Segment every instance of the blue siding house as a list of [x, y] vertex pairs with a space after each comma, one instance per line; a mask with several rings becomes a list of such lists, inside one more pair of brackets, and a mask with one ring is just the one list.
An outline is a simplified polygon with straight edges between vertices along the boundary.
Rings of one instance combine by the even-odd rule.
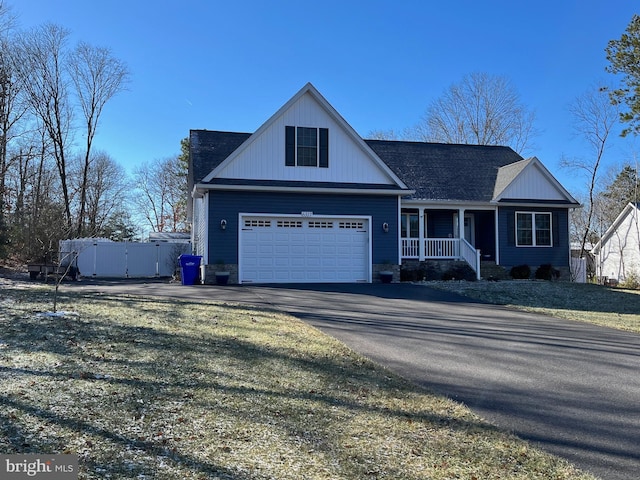
[[402, 262], [460, 260], [468, 263], [480, 279], [482, 260], [507, 267], [525, 263], [533, 267], [549, 263], [562, 270], [569, 267], [568, 211], [580, 205], [536, 158], [524, 159], [508, 147], [438, 144], [418, 142], [363, 140], [312, 85], [308, 83], [253, 134], [204, 130], [190, 131], [189, 187], [191, 194], [189, 205], [194, 252], [203, 257], [202, 276], [205, 283], [213, 283], [216, 270], [228, 271], [231, 283], [377, 282], [380, 271], [391, 271], [397, 280]]

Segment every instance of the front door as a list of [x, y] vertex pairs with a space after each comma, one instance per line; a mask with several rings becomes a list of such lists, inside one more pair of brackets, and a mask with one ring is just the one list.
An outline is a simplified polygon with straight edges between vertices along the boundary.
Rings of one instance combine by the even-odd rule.
[[465, 240], [475, 247], [475, 223], [474, 218], [475, 218], [473, 214], [465, 214], [464, 219], [464, 236]]

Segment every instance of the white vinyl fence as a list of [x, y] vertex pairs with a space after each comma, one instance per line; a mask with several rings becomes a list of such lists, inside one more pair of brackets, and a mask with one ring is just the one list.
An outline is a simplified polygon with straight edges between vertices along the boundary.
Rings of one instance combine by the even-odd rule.
[[179, 265], [178, 257], [183, 253], [191, 254], [191, 243], [151, 242], [116, 242], [92, 239], [60, 240], [59, 248], [60, 260], [62, 264], [72, 263], [77, 266], [82, 276], [87, 277], [135, 278], [172, 276]]
[[585, 258], [579, 258], [571, 257], [571, 280], [576, 283], [587, 283], [587, 262]]

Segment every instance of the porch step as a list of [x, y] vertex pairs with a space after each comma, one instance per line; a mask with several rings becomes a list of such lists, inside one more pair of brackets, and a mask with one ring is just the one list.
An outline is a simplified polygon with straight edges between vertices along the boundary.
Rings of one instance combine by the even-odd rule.
[[511, 278], [505, 268], [499, 265], [492, 261], [482, 261], [480, 268], [481, 278], [487, 280], [507, 280]]

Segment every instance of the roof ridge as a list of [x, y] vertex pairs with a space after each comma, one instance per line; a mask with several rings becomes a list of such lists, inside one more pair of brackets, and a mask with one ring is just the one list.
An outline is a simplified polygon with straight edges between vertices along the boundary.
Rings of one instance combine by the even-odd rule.
[[366, 139], [365, 137], [364, 141], [368, 143], [370, 142], [381, 143], [385, 142], [390, 143], [401, 144], [399, 143], [407, 144], [426, 145], [437, 146], [441, 146], [481, 148], [491, 148], [508, 149], [513, 151], [517, 154], [512, 148], [506, 145], [490, 145], [474, 144], [456, 143], [434, 142], [430, 142], [415, 140], [405, 140], [383, 139]]

